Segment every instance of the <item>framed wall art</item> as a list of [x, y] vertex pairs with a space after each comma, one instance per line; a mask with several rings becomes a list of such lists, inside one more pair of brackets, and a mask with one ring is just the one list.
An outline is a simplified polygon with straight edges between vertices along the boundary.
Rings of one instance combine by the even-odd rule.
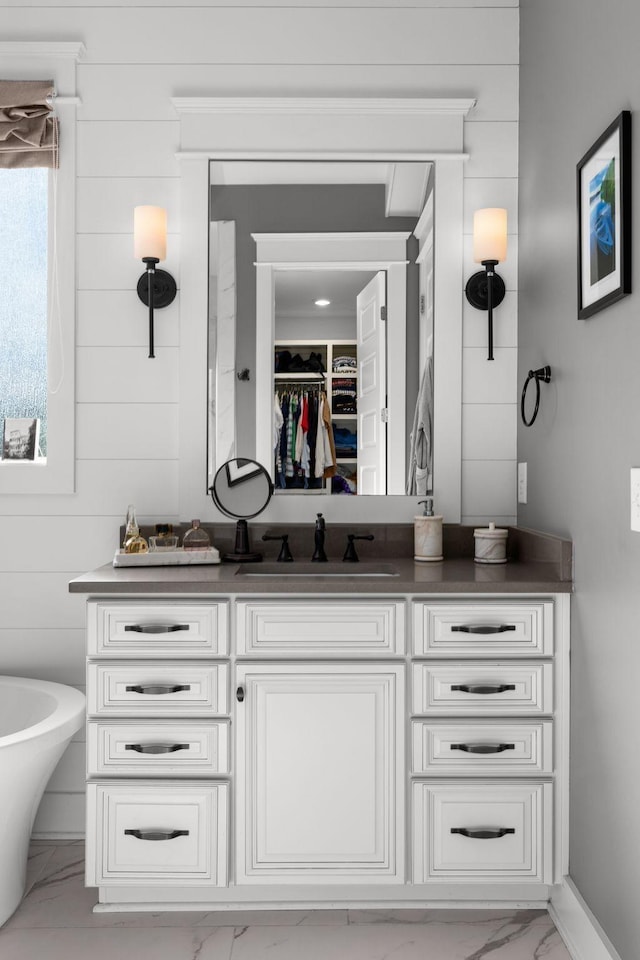
[[35, 418], [5, 418], [4, 423], [2, 453], [2, 459], [17, 461], [32, 461], [37, 458], [39, 446], [40, 419]]
[[579, 162], [577, 168], [578, 246], [578, 318], [586, 319], [631, 292], [631, 111], [623, 111], [603, 133]]

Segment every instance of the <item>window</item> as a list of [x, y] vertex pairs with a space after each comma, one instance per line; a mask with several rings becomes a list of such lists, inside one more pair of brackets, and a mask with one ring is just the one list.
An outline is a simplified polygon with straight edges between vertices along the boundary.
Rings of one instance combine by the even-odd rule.
[[[0, 302], [0, 342], [3, 346], [0, 352], [0, 423], [6, 423], [7, 419], [37, 419], [39, 423], [39, 442], [34, 458], [47, 457], [47, 368], [48, 244], [49, 170], [42, 168], [21, 169], [0, 169], [0, 288], [3, 292]], [[7, 440], [6, 428], [1, 439]]]
[[[85, 51], [81, 42], [0, 42], [3, 81], [27, 83], [52, 81], [60, 133], [58, 169], [0, 164], [0, 388], [0, 451], [3, 447], [5, 419], [22, 422], [9, 424], [10, 433], [7, 448], [13, 455], [0, 458], [0, 494], [38, 495], [74, 493], [75, 477], [75, 269], [76, 109], [76, 63]], [[20, 454], [34, 449], [33, 459]]]

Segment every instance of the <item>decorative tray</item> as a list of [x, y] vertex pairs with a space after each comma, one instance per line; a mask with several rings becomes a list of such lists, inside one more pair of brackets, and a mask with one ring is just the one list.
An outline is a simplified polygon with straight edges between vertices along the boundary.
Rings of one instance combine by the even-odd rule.
[[184, 550], [184, 548], [178, 548], [174, 550], [158, 550], [135, 554], [125, 553], [121, 550], [116, 551], [113, 562], [113, 567], [137, 566], [216, 564], [221, 563], [219, 552], [215, 547], [202, 550]]

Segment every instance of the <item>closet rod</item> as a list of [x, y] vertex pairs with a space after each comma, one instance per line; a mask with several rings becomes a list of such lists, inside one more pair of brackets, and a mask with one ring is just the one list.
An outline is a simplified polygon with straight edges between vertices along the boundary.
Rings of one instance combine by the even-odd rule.
[[276, 387], [279, 388], [283, 386], [292, 387], [302, 384], [314, 384], [320, 387], [325, 387], [324, 381], [317, 378], [313, 379], [298, 379], [290, 381], [282, 380], [276, 381]]

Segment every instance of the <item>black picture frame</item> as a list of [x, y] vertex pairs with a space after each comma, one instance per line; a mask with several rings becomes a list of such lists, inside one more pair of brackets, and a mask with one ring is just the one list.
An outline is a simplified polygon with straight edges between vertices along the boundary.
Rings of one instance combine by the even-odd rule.
[[578, 273], [578, 319], [587, 319], [631, 292], [631, 111], [622, 111], [585, 154], [577, 165]]

